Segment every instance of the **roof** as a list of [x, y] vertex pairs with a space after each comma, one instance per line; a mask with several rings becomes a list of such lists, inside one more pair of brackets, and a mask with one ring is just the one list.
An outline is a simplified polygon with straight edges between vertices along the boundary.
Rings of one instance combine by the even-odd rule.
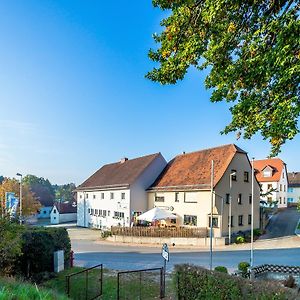
[[289, 187], [300, 187], [300, 172], [290, 172], [292, 173], [288, 173], [288, 177]]
[[[277, 158], [269, 158], [271, 159], [255, 160], [254, 163], [255, 175], [259, 183], [260, 182], [278, 182], [280, 179], [282, 172], [284, 168], [285, 164], [281, 159]], [[263, 174], [263, 170], [268, 166], [272, 168], [272, 176], [270, 177], [264, 177]]]
[[60, 214], [75, 213], [77, 212], [77, 203], [74, 201], [70, 202], [56, 202], [54, 205], [57, 209]]
[[77, 190], [82, 190], [88, 188], [108, 188], [115, 187], [128, 186], [134, 183], [141, 174], [157, 157], [162, 155], [159, 153], [149, 155], [145, 156], [128, 160], [129, 159], [124, 159], [118, 162], [113, 163], [105, 165], [98, 170], [78, 187]]
[[234, 144], [230, 144], [217, 147], [189, 153], [183, 154], [177, 156], [169, 162], [158, 178], [148, 190], [182, 190], [209, 189], [211, 180], [211, 161], [214, 160], [214, 185], [215, 187], [222, 177], [236, 153], [248, 154], [246, 152]]

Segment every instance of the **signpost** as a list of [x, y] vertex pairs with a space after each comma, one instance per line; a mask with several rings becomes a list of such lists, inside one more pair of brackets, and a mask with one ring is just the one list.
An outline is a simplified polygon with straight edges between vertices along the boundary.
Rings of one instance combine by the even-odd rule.
[[166, 266], [166, 262], [169, 261], [169, 251], [168, 247], [166, 243], [164, 243], [162, 247], [162, 252], [161, 254], [164, 260], [164, 269], [163, 286], [163, 294], [165, 297], [165, 282]]

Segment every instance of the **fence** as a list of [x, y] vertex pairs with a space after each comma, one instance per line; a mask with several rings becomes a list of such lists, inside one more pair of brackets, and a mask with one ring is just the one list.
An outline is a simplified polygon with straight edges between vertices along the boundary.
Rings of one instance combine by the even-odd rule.
[[125, 236], [149, 237], [160, 237], [193, 238], [202, 238], [207, 237], [207, 228], [198, 228], [176, 227], [172, 228], [158, 227], [142, 227], [136, 226], [138, 227], [112, 227], [110, 232], [114, 235]]
[[147, 269], [130, 271], [118, 272], [117, 279], [117, 300], [130, 300], [134, 299], [145, 300], [149, 300], [160, 299], [164, 298], [164, 268], [153, 268], [151, 269]]
[[[103, 266], [104, 265], [100, 264], [93, 267], [71, 274], [66, 276], [66, 292], [68, 297], [77, 300], [84, 300], [82, 299], [89, 300], [96, 299], [102, 295], [103, 283]], [[84, 288], [81, 287], [84, 286]]]

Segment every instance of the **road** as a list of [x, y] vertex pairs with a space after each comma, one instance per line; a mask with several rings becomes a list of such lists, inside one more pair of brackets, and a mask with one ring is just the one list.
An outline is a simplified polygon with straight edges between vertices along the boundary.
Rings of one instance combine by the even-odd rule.
[[297, 223], [300, 217], [300, 213], [298, 212], [296, 208], [289, 208], [279, 212], [272, 217], [267, 227], [266, 228], [266, 234], [262, 235], [259, 239], [269, 239], [287, 236], [291, 236], [294, 235], [295, 229], [297, 225]]

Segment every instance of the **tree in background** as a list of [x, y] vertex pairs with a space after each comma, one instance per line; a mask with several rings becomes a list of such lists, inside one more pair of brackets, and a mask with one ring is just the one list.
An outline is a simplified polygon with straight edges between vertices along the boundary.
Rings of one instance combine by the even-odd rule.
[[233, 104], [230, 109], [232, 116], [232, 122], [226, 126], [222, 133], [237, 132], [237, 138], [241, 135], [248, 140], [256, 133], [260, 132], [264, 139], [268, 139], [272, 145], [271, 156], [280, 153], [280, 148], [288, 139], [293, 139], [299, 131], [297, 126], [300, 109], [299, 90], [300, 74], [300, 23], [299, 16], [300, 4], [299, 0], [290, 0], [270, 1], [264, 0], [250, 1], [222, 0], [218, 1], [202, 0], [153, 0], [153, 5], [164, 10], [170, 10], [170, 15], [161, 21], [161, 26], [165, 28], [161, 34], [154, 34], [154, 40], [161, 45], [157, 50], [149, 50], [149, 57], [160, 65], [145, 76], [151, 80], [165, 84], [175, 84], [178, 80], [182, 80], [190, 66], [194, 66], [199, 70], [208, 69], [209, 73], [205, 81], [205, 87], [212, 89], [211, 102], [218, 102], [224, 100]]
[[52, 206], [54, 202], [55, 196], [55, 191], [52, 185], [48, 179], [44, 179], [43, 177], [38, 177], [34, 175], [27, 175], [23, 178], [23, 182], [30, 190], [43, 206]]
[[74, 191], [76, 188], [75, 184], [74, 183], [70, 183], [68, 184], [60, 185], [56, 185], [54, 186], [55, 190], [55, 199], [60, 201], [62, 202], [73, 201], [74, 199]]
[[[40, 205], [39, 201], [35, 198], [33, 194], [26, 185], [22, 185], [22, 214], [26, 216], [30, 215], [37, 212], [37, 211], [40, 207]], [[8, 192], [13, 192], [19, 199], [20, 187], [20, 182], [16, 179], [5, 178], [1, 184], [0, 185], [0, 196], [2, 209], [5, 199], [5, 193]], [[18, 205], [18, 209], [19, 211], [19, 207]]]
[[1, 174], [0, 177], [0, 184], [3, 182], [4, 178]]

